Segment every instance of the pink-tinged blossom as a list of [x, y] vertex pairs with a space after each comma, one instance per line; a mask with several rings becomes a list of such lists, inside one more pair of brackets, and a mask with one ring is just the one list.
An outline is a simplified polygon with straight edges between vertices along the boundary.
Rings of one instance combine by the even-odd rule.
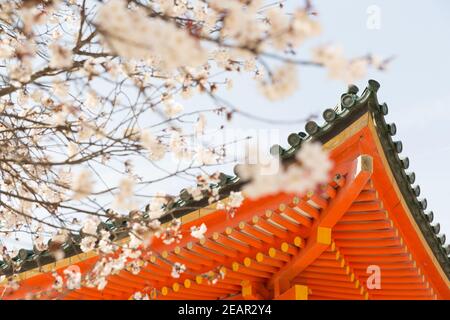
[[61, 68], [67, 68], [71, 66], [73, 64], [72, 51], [68, 48], [63, 47], [63, 46], [56, 43], [52, 43], [49, 47], [49, 48], [51, 52], [51, 58], [49, 66], [56, 69]]
[[105, 230], [101, 230], [100, 233], [100, 240], [98, 244], [99, 251], [105, 254], [113, 253], [118, 247], [115, 243], [110, 240], [111, 236], [111, 233]]
[[183, 237], [181, 233], [180, 226], [181, 228], [181, 220], [179, 219], [175, 219], [170, 222], [170, 223], [166, 228], [160, 231], [160, 232], [156, 235], [160, 237], [164, 244], [168, 245], [174, 243], [179, 243]]
[[151, 220], [159, 219], [165, 212], [165, 206], [167, 205], [168, 201], [168, 200], [165, 193], [159, 192], [152, 198], [152, 199], [148, 206], [147, 207], [147, 212], [146, 212]]
[[201, 146], [199, 146], [195, 151], [194, 160], [200, 165], [211, 165], [218, 164], [219, 160], [219, 157], [216, 152], [212, 149]]
[[64, 285], [64, 281], [62, 276], [55, 272], [53, 272], [52, 275], [54, 277], [54, 281], [52, 287], [53, 289], [58, 290], [58, 291], [62, 289]]
[[134, 200], [133, 200], [135, 181], [133, 177], [127, 176], [120, 180], [119, 185], [119, 191], [116, 195], [114, 200], [113, 207], [119, 209], [125, 209], [130, 211], [136, 208], [136, 204]]
[[165, 146], [151, 133], [147, 130], [143, 130], [141, 133], [141, 142], [143, 147], [149, 151], [149, 157], [150, 159], [155, 161], [160, 160], [164, 157], [166, 150], [165, 151]]
[[47, 249], [48, 248], [47, 244], [44, 243], [44, 238], [40, 235], [39, 235], [35, 237], [33, 243], [35, 248], [39, 251], [43, 251]]
[[153, 232], [149, 227], [145, 226], [140, 223], [133, 223], [132, 227], [132, 231], [130, 233], [130, 238], [129, 247], [133, 249], [137, 249], [140, 246], [144, 246], [142, 247], [146, 248], [151, 244], [154, 233]]
[[63, 271], [64, 276], [65, 274], [66, 282], [66, 286], [69, 290], [73, 290], [81, 288], [81, 278], [82, 280], [81, 274], [78, 270], [74, 270], [77, 268], [68, 268]]
[[185, 265], [178, 262], [175, 262], [172, 267], [171, 276], [174, 278], [179, 278], [181, 274], [185, 272], [186, 268], [186, 266]]
[[122, 0], [111, 0], [101, 7], [97, 18], [97, 22], [105, 44], [114, 52], [127, 59], [136, 59], [153, 60], [162, 70], [171, 70], [178, 67], [195, 66], [199, 66], [207, 61], [207, 56], [205, 51], [201, 46], [200, 42], [193, 37], [186, 31], [176, 27], [174, 23], [160, 19], [149, 19], [148, 15], [142, 8], [127, 8], [126, 1]]
[[132, 299], [135, 300], [149, 300], [149, 297], [147, 293], [145, 294], [141, 293], [143, 292], [137, 291], [139, 292], [135, 292], [132, 296]]
[[232, 208], [236, 208], [240, 207], [243, 202], [244, 198], [242, 194], [243, 193], [239, 191], [237, 192], [231, 191], [229, 197], [228, 203], [226, 204]]
[[339, 46], [327, 45], [314, 48], [313, 53], [313, 60], [318, 63], [322, 64], [328, 71], [329, 78], [338, 80], [342, 80], [347, 83], [351, 83], [365, 77], [369, 66], [369, 62], [367, 58], [347, 59], [344, 55], [343, 48]]
[[97, 229], [100, 222], [100, 220], [98, 217], [92, 216], [94, 217], [89, 217], [84, 220], [82, 229], [82, 232], [88, 235], [95, 236], [97, 233]]
[[206, 234], [207, 229], [206, 225], [203, 223], [201, 225], [197, 227], [198, 226], [192, 226], [190, 230], [191, 230], [191, 236], [197, 239], [203, 239], [204, 237], [205, 232]]
[[80, 248], [83, 252], [87, 252], [92, 251], [95, 247], [97, 240], [95, 237], [89, 236], [87, 236], [82, 239], [80, 244]]
[[73, 181], [72, 189], [74, 192], [73, 198], [76, 200], [79, 200], [88, 196], [92, 193], [94, 182], [91, 173], [87, 170], [81, 170], [75, 177]]
[[205, 129], [207, 122], [206, 123], [206, 118], [204, 114], [200, 114], [195, 125], [195, 132], [197, 135], [201, 135], [204, 134]]
[[184, 109], [184, 107], [179, 103], [171, 99], [168, 100], [164, 102], [164, 111], [165, 115], [169, 118], [172, 118], [176, 116], [181, 113]]
[[287, 63], [283, 65], [274, 71], [271, 75], [270, 79], [265, 80], [260, 83], [260, 89], [263, 94], [270, 100], [278, 100], [286, 97], [291, 95], [298, 89], [298, 84], [297, 71], [293, 65]]
[[266, 195], [275, 194], [279, 192], [296, 193], [304, 193], [313, 189], [320, 184], [327, 183], [329, 176], [329, 172], [332, 167], [332, 163], [327, 153], [319, 143], [313, 143], [309, 142], [303, 144], [296, 156], [297, 162], [285, 168], [280, 163], [279, 170], [269, 173], [263, 169], [268, 165], [256, 164], [258, 165], [247, 165], [239, 168], [239, 172], [240, 176], [250, 180], [243, 188], [244, 194], [251, 198], [258, 198]]

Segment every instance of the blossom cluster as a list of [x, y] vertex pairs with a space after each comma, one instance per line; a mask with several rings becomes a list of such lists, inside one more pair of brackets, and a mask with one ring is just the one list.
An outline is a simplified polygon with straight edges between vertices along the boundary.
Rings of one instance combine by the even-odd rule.
[[[332, 162], [329, 158], [327, 153], [318, 142], [305, 142], [295, 156], [296, 162], [286, 167], [279, 163], [279, 158], [270, 158], [270, 162], [247, 165], [242, 165], [238, 167], [239, 175], [242, 179], [249, 181], [243, 188], [243, 193], [250, 198], [257, 198], [281, 192], [302, 194], [315, 188], [316, 186], [327, 182], [329, 178], [329, 173], [332, 168]], [[267, 168], [271, 166], [278, 168], [276, 171], [268, 171]]]

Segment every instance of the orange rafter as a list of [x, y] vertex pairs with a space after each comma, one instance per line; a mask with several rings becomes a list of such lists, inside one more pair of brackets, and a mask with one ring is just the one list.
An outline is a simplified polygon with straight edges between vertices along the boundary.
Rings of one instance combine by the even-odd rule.
[[270, 285], [274, 288], [275, 296], [280, 295], [289, 288], [289, 284], [291, 280], [313, 262], [331, 243], [331, 228], [335, 225], [356, 199], [367, 183], [372, 173], [372, 157], [365, 155], [361, 155], [354, 160], [350, 170], [347, 174], [345, 184], [339, 191], [335, 198], [331, 200], [329, 204], [323, 211], [320, 217], [314, 223], [312, 227], [312, 233], [308, 239], [306, 246], [300, 252], [300, 253], [287, 263], [281, 270], [274, 274], [270, 281]]

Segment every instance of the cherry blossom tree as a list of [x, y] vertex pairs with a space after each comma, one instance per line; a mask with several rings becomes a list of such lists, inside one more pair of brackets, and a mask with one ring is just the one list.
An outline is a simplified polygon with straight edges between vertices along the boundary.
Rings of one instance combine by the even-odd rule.
[[[338, 46], [328, 45], [315, 47], [309, 59], [297, 58], [296, 51], [306, 40], [321, 35], [319, 19], [309, 1], [292, 12], [284, 9], [283, 1], [241, 0], [12, 0], [0, 2], [0, 236], [1, 260], [16, 273], [21, 271], [21, 259], [15, 259], [18, 250], [3, 243], [8, 238], [30, 239], [35, 252], [50, 251], [56, 260], [64, 258], [63, 243], [78, 243], [83, 252], [96, 250], [100, 257], [94, 269], [83, 278], [76, 270], [66, 270], [63, 277], [55, 273], [54, 290], [72, 290], [84, 285], [101, 289], [106, 285], [108, 275], [126, 268], [138, 273], [144, 249], [151, 246], [152, 237], [159, 237], [169, 244], [181, 239], [179, 219], [172, 219], [167, 227], [161, 228], [161, 217], [175, 217], [177, 201], [183, 196], [195, 200], [206, 198], [209, 203], [221, 200], [218, 189], [223, 177], [214, 167], [227, 161], [227, 143], [211, 146], [188, 142], [198, 141], [207, 130], [209, 117], [214, 114], [224, 123], [232, 121], [237, 114], [252, 117], [244, 108], [237, 108], [218, 94], [219, 89], [231, 89], [233, 75], [245, 73], [252, 76], [260, 93], [270, 100], [282, 99], [297, 90], [297, 67], [325, 68], [331, 78], [349, 83], [365, 76], [368, 67], [384, 69], [387, 61], [371, 56], [347, 58]], [[281, 174], [260, 176], [256, 167], [241, 167], [242, 178], [251, 181], [243, 190], [247, 196], [256, 197], [280, 191], [303, 192], [326, 180], [331, 164], [319, 145], [310, 144], [298, 154], [296, 165], [282, 170]], [[141, 192], [146, 186], [180, 175], [186, 182], [182, 196], [160, 192], [150, 195]], [[185, 108], [183, 101], [202, 94], [211, 100], [211, 107]], [[227, 203], [218, 203], [220, 207], [232, 212], [244, 201], [242, 192], [232, 192]], [[129, 242], [118, 245], [110, 229], [102, 227], [108, 222], [119, 226], [116, 231], [129, 237]], [[203, 225], [192, 228], [190, 237], [201, 239], [209, 226]], [[187, 269], [178, 262], [173, 267], [172, 276], [177, 277]], [[120, 249], [121, 254], [113, 259], [107, 256]], [[160, 172], [157, 179], [144, 168]], [[170, 171], [161, 165], [168, 161], [172, 163]], [[210, 281], [217, 281], [218, 273]], [[11, 288], [18, 286], [11, 281]]]

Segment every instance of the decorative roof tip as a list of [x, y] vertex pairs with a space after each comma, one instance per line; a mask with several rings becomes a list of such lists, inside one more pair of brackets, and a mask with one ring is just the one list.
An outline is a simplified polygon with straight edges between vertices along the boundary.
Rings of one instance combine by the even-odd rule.
[[388, 114], [388, 110], [389, 110], [387, 105], [388, 104], [384, 103], [380, 105], [379, 104], [379, 108], [380, 112], [384, 115], [387, 115]]
[[412, 190], [413, 192], [416, 197], [420, 196], [421, 190], [419, 185], [415, 185], [417, 186], [412, 186]]
[[336, 111], [330, 108], [329, 108], [325, 110], [322, 115], [324, 120], [329, 123], [335, 120], [337, 116], [337, 115]]
[[402, 164], [403, 169], [408, 169], [409, 167], [409, 163], [410, 165], [409, 158], [407, 157], [403, 157], [405, 158], [401, 158], [400, 160]]
[[415, 173], [413, 172], [406, 172], [407, 179], [410, 184], [414, 184], [416, 177]]
[[436, 234], [438, 234], [440, 231], [440, 223], [435, 223], [437, 224], [431, 225], [431, 227], [432, 231]]
[[284, 148], [277, 144], [275, 144], [271, 146], [270, 150], [270, 154], [274, 156], [282, 156], [285, 152], [286, 150]]
[[428, 222], [431, 223], [433, 221], [434, 217], [434, 212], [432, 211], [428, 211], [430, 212], [425, 212], [424, 214]]
[[401, 153], [403, 150], [403, 145], [401, 141], [396, 141], [392, 143], [394, 143], [395, 152], [396, 151], [397, 153]]
[[287, 141], [291, 147], [297, 147], [301, 142], [303, 140], [301, 136], [297, 133], [291, 133], [288, 137]]
[[320, 129], [320, 128], [316, 122], [314, 121], [308, 121], [305, 126], [305, 130], [308, 134], [312, 136], [313, 135], [317, 133]]
[[437, 237], [439, 241], [442, 245], [444, 245], [446, 241], [446, 235], [444, 234], [438, 234]]
[[355, 94], [355, 95], [359, 92], [359, 88], [355, 85], [354, 84], [350, 84], [348, 87], [347, 93], [351, 94]]
[[376, 93], [377, 93], [380, 87], [379, 81], [378, 83], [376, 80], [370, 79], [368, 82], [368, 89], [373, 92]]
[[391, 136], [393, 136], [397, 133], [397, 129], [395, 123], [389, 123], [391, 124], [387, 124], [387, 128], [388, 132]]
[[445, 247], [444, 246], [444, 250], [448, 256], [449, 254], [450, 256], [450, 244], [448, 245]]

